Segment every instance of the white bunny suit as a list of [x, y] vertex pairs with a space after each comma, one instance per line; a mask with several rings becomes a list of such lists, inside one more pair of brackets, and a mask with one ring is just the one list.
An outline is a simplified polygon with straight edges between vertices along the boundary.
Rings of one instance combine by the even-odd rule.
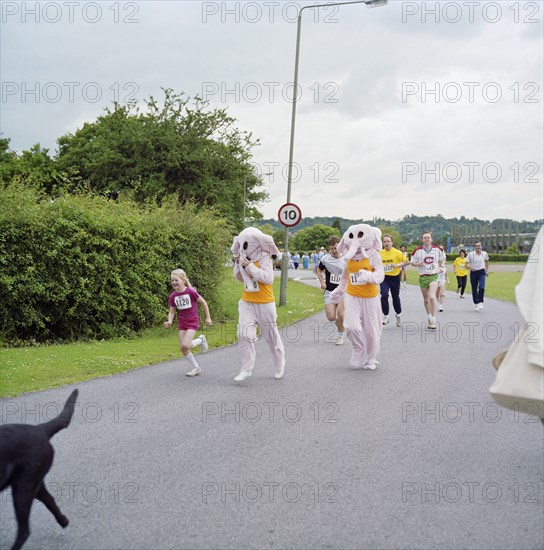
[[242, 373], [251, 373], [255, 363], [255, 343], [257, 339], [257, 326], [261, 328], [261, 333], [268, 345], [273, 359], [276, 378], [282, 378], [285, 365], [285, 355], [283, 343], [276, 324], [276, 306], [272, 288], [274, 277], [270, 255], [279, 253], [271, 236], [265, 234], [255, 228], [250, 227], [243, 230], [234, 240], [231, 250], [234, 257], [233, 276], [245, 285], [238, 308], [239, 312], [238, 337]]
[[377, 359], [380, 349], [380, 342], [382, 331], [381, 305], [379, 293], [379, 286], [384, 278], [384, 270], [379, 252], [382, 248], [380, 229], [364, 224], [357, 224], [348, 228], [338, 245], [338, 250], [342, 254], [346, 264], [338, 287], [331, 293], [330, 298], [336, 303], [343, 297], [345, 306], [344, 323], [346, 334], [353, 347], [350, 365], [353, 368], [375, 369], [378, 363]]

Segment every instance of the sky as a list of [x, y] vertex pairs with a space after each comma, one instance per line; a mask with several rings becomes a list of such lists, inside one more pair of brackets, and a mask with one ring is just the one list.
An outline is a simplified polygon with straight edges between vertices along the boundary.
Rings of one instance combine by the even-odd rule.
[[[305, 9], [302, 14], [293, 174], [290, 201], [300, 207], [303, 217], [336, 216], [351, 219], [370, 219], [375, 216], [395, 221], [407, 215], [527, 220], [543, 219], [544, 111], [543, 104], [544, 1], [475, 1], [429, 2], [390, 0], [387, 5], [370, 9], [361, 3]], [[159, 1], [85, 1], [15, 2], [1, 1], [0, 74], [2, 85], [0, 132], [18, 153], [37, 143], [55, 153], [57, 139], [101, 115], [112, 102], [162, 97], [161, 87], [208, 100], [212, 108], [226, 108], [241, 130], [251, 132], [261, 143], [253, 149], [253, 164], [271, 198], [259, 207], [265, 218], [277, 218], [280, 206], [287, 202], [287, 184], [298, 11], [319, 2], [242, 1], [236, 2]]]

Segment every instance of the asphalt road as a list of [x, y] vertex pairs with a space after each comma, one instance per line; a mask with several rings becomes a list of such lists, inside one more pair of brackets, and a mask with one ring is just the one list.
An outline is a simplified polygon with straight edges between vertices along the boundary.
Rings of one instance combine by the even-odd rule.
[[[31, 519], [32, 534], [24, 549], [326, 548], [387, 549], [539, 549], [544, 546], [543, 487], [543, 426], [536, 418], [498, 407], [487, 392], [495, 377], [490, 358], [510, 345], [522, 320], [515, 305], [489, 299], [483, 312], [473, 311], [469, 298], [462, 300], [450, 292], [435, 334], [424, 329], [425, 316], [418, 287], [410, 286], [401, 293], [404, 310], [402, 329], [390, 324], [384, 328], [379, 368], [375, 371], [349, 370], [350, 343], [335, 347], [332, 327], [321, 313], [283, 330], [287, 361], [285, 378], [275, 381], [266, 345], [258, 342], [255, 375], [238, 385], [232, 379], [238, 372], [239, 359], [236, 345], [213, 350], [201, 358], [204, 374], [193, 379], [185, 378], [186, 363], [177, 360], [78, 384], [0, 401], [2, 422], [42, 422], [55, 416], [74, 386], [81, 390], [73, 424], [53, 438], [57, 458], [45, 482], [71, 523], [64, 531], [39, 501], [34, 504]], [[8, 491], [1, 496], [0, 548], [8, 548], [15, 538], [15, 521]], [[295, 275], [313, 285], [310, 272]]]

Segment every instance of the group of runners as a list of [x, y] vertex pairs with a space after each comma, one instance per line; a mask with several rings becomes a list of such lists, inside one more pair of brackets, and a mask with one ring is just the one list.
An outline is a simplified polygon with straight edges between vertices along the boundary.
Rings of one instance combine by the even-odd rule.
[[[390, 294], [397, 328], [402, 326], [402, 307], [400, 297], [401, 286], [406, 287], [406, 269], [409, 264], [418, 269], [420, 287], [427, 316], [427, 329], [436, 330], [436, 305], [442, 311], [447, 280], [446, 255], [442, 247], [433, 244], [431, 232], [423, 232], [422, 245], [416, 248], [410, 259], [403, 245], [400, 250], [393, 247], [393, 237], [386, 233], [382, 238], [383, 248], [380, 252], [384, 273], [383, 281], [379, 284], [383, 326], [390, 322], [389, 294]], [[275, 323], [276, 317], [275, 301], [272, 289], [272, 263], [266, 270], [260, 269], [258, 261], [239, 255], [234, 263], [234, 274], [245, 286], [239, 305], [240, 316], [245, 318], [243, 330], [239, 330], [239, 342], [243, 357], [242, 370], [234, 381], [242, 381], [251, 375], [255, 360], [256, 327], [260, 326], [266, 341], [274, 358], [275, 378], [282, 378], [285, 364], [284, 349]], [[204, 353], [209, 349], [204, 333], [196, 337], [199, 326], [198, 303], [204, 309], [206, 326], [211, 326], [212, 322], [207, 303], [191, 285], [184, 270], [177, 269], [171, 272], [172, 293], [169, 299], [169, 315], [164, 328], [171, 327], [177, 313], [180, 350], [192, 368], [185, 374], [191, 378], [201, 373], [201, 368], [191, 350], [198, 345]], [[325, 312], [328, 320], [335, 323], [338, 331], [336, 345], [344, 345], [344, 303], [342, 299], [338, 302], [331, 298], [331, 294], [338, 286], [346, 264], [338, 249], [339, 238], [333, 235], [329, 241], [329, 252], [322, 255], [317, 264], [315, 272], [324, 292]], [[467, 274], [470, 273], [473, 301], [477, 312], [483, 308], [486, 278], [489, 270], [489, 258], [478, 241], [469, 255], [462, 249], [454, 263], [454, 272], [457, 278], [457, 292], [462, 299], [467, 281]], [[255, 288], [248, 288], [247, 278]], [[255, 279], [251, 279], [245, 270], [249, 272]]]
[[[445, 288], [449, 281], [446, 265], [446, 255], [442, 247], [433, 244], [431, 232], [423, 232], [422, 237], [422, 245], [416, 248], [409, 259], [405, 244], [398, 249], [393, 246], [393, 238], [388, 233], [382, 237], [383, 247], [380, 253], [384, 269], [384, 279], [380, 286], [380, 295], [382, 314], [382, 324], [387, 325], [390, 321], [390, 295], [397, 328], [402, 326], [402, 306], [400, 296], [400, 288], [406, 288], [406, 269], [409, 264], [418, 269], [419, 283], [427, 316], [427, 329], [436, 330], [436, 309], [441, 313], [444, 309]], [[344, 262], [337, 248], [340, 239], [334, 236], [329, 239], [329, 253], [323, 256], [316, 270], [316, 274], [324, 291], [325, 312], [328, 320], [336, 323], [338, 331], [336, 345], [344, 344], [343, 301], [336, 304], [331, 301], [330, 294], [338, 285], [344, 266]], [[481, 243], [477, 242], [474, 246], [474, 250], [467, 255], [466, 250], [460, 250], [458, 258], [454, 261], [453, 270], [457, 279], [457, 294], [463, 299], [469, 272], [472, 290], [473, 302], [477, 311], [483, 310], [486, 277], [489, 269], [489, 258], [486, 252], [482, 251]]]

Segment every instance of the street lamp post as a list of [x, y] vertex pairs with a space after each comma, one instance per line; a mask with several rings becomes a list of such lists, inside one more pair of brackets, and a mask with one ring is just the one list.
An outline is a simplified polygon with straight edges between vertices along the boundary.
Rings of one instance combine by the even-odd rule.
[[244, 185], [243, 204], [243, 226], [245, 230], [246, 224], [246, 192], [247, 180], [247, 176], [244, 176]]
[[[299, 11], [297, 22], [297, 31], [293, 90], [290, 139], [287, 190], [287, 203], [291, 203], [291, 195], [292, 173], [294, 149], [294, 141], [296, 114], [299, 60], [302, 13], [305, 9], [317, 9], [325, 7], [348, 5], [349, 4], [365, 4], [369, 7], [377, 7], [387, 4], [388, 0], [356, 0], [358, 1], [338, 2], [324, 4], [303, 6]], [[282, 258], [279, 305], [282, 306], [286, 305], [287, 282], [288, 276], [288, 251], [289, 227], [285, 227], [284, 252]]]

